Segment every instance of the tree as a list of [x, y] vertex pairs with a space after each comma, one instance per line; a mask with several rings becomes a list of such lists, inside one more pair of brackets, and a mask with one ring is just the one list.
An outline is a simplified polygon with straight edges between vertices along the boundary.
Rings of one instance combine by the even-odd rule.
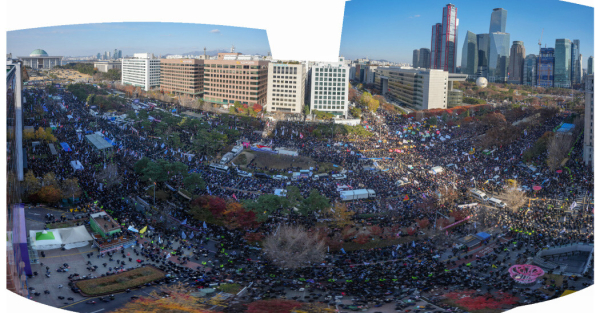
[[167, 171], [167, 167], [169, 162], [163, 159], [159, 159], [158, 161], [154, 162], [149, 162], [142, 172], [146, 181], [150, 180], [156, 182], [163, 182], [167, 181], [170, 177]]
[[36, 193], [40, 190], [41, 186], [41, 181], [37, 178], [32, 170], [30, 170], [25, 174], [24, 179], [24, 184], [25, 190], [27, 195], [31, 195]]
[[62, 188], [61, 189], [63, 198], [72, 198], [79, 197], [81, 193], [81, 190], [78, 183], [78, 179], [76, 178], [71, 178], [69, 179], [65, 179], [62, 184]]
[[225, 224], [228, 228], [233, 229], [241, 228], [244, 229], [249, 229], [254, 227], [258, 224], [256, 221], [256, 216], [254, 212], [245, 209], [241, 203], [232, 201], [232, 202], [227, 203], [226, 209], [223, 213]]
[[303, 304], [299, 302], [294, 300], [273, 299], [271, 300], [261, 300], [253, 302], [247, 305], [247, 313], [290, 313], [293, 309], [301, 307]]
[[282, 197], [272, 194], [262, 194], [256, 201], [248, 200], [244, 201], [244, 207], [249, 210], [253, 211], [256, 215], [259, 222], [267, 220], [268, 216], [277, 210], [285, 208], [289, 208], [289, 202], [286, 198]]
[[174, 162], [172, 163], [165, 163], [164, 166], [165, 170], [167, 170], [167, 174], [169, 178], [174, 176], [177, 175], [184, 175], [188, 173], [188, 166], [181, 162]]
[[273, 263], [285, 268], [295, 268], [321, 262], [324, 259], [326, 246], [323, 241], [318, 239], [317, 234], [310, 233], [304, 229], [299, 227], [285, 226], [281, 226], [279, 231], [268, 236], [265, 240], [263, 246], [267, 256]]
[[332, 224], [339, 228], [342, 228], [348, 225], [352, 225], [353, 223], [351, 219], [355, 212], [348, 210], [348, 209], [345, 203], [337, 202], [333, 207], [327, 215], [330, 216]]
[[352, 116], [356, 118], [360, 118], [361, 116], [362, 110], [359, 108], [355, 107], [351, 109], [350, 108], [350, 112]]
[[380, 104], [378, 100], [371, 98], [367, 104], [368, 109], [373, 112], [374, 112], [378, 109]]
[[288, 200], [290, 207], [296, 207], [300, 205], [303, 200], [304, 200], [300, 191], [298, 187], [296, 186], [288, 186], [286, 189], [286, 199]]
[[56, 188], [58, 188], [59, 185], [55, 175], [53, 172], [47, 172], [43, 177], [42, 182], [42, 186], [52, 186]]
[[505, 186], [505, 190], [501, 193], [500, 197], [504, 199], [508, 207], [515, 211], [525, 205], [528, 201], [526, 194], [523, 190], [518, 190], [520, 189], [518, 185], [510, 187], [511, 186]]
[[42, 202], [50, 203], [54, 203], [58, 202], [61, 198], [61, 193], [60, 189], [53, 185], [47, 185], [43, 187], [37, 192], [37, 195]]
[[196, 173], [191, 173], [184, 178], [183, 183], [185, 187], [188, 191], [192, 192], [197, 189], [204, 189], [206, 186], [205, 182], [200, 174]]
[[298, 208], [301, 215], [307, 215], [313, 212], [320, 212], [324, 209], [330, 206], [329, 199], [321, 194], [318, 190], [312, 189], [308, 197], [303, 200], [299, 208]]
[[[123, 307], [118, 308], [114, 313], [144, 312], [151, 313], [161, 313], [165, 312], [182, 313], [214, 313], [217, 311], [212, 311], [205, 308], [197, 298], [189, 294], [189, 291], [180, 285], [177, 286], [173, 285], [171, 286], [161, 288], [159, 292], [153, 291], [147, 296], [140, 296], [140, 298], [126, 303]], [[168, 297], [160, 296], [168, 293]]]
[[548, 148], [548, 155], [546, 163], [551, 171], [555, 171], [560, 165], [563, 160], [567, 155], [571, 147], [572, 143], [572, 136], [558, 133], [556, 133], [552, 139], [551, 138], [547, 146]]
[[449, 188], [439, 188], [438, 191], [438, 203], [443, 206], [452, 204], [458, 197], [459, 196], [457, 190], [452, 187], [447, 187]]
[[149, 162], [152, 160], [146, 157], [144, 157], [135, 163], [134, 167], [134, 171], [139, 174], [141, 174], [146, 167], [147, 167]]

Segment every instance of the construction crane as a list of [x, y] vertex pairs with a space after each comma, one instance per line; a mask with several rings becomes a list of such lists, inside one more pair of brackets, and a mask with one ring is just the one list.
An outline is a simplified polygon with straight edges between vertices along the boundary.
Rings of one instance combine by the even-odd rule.
[[537, 71], [538, 73], [537, 85], [539, 86], [540, 84], [540, 79], [541, 75], [540, 72], [541, 54], [541, 50], [543, 34], [544, 29], [542, 29], [542, 33], [540, 38], [538, 42], [539, 48], [538, 65]]

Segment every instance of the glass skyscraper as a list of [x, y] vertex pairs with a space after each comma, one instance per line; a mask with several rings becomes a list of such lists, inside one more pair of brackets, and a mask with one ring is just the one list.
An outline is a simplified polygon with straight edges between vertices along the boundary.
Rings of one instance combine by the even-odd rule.
[[581, 83], [581, 78], [582, 74], [580, 48], [580, 42], [578, 39], [574, 39], [571, 45], [571, 84], [577, 84]]
[[417, 68], [419, 67], [420, 59], [420, 51], [419, 49], [415, 49], [414, 51], [413, 49], [413, 59], [412, 66], [413, 68]]
[[477, 77], [486, 77], [487, 79], [488, 73], [489, 51], [490, 46], [489, 34], [478, 34], [477, 37], [478, 59]]
[[538, 57], [534, 54], [529, 54], [525, 59], [523, 67], [523, 84], [525, 85], [532, 86], [536, 86], [537, 72], [536, 70], [537, 68]]
[[568, 39], [556, 39], [555, 43], [555, 47], [554, 78], [554, 87], [570, 88], [571, 84], [571, 41]]
[[478, 67], [478, 57], [477, 36], [474, 32], [467, 31], [467, 34], [464, 43], [462, 51], [461, 70], [461, 74], [465, 74], [469, 75], [469, 78], [473, 78], [476, 76]]
[[441, 56], [442, 34], [442, 23], [438, 23], [432, 26], [431, 52], [430, 69], [441, 69]]
[[555, 52], [555, 48], [541, 48], [540, 55], [538, 60], [537, 81], [537, 86], [544, 87], [553, 87], [554, 79], [554, 72]]
[[419, 63], [419, 67], [426, 69], [430, 68], [430, 49], [425, 48], [421, 48], [420, 50]]
[[488, 69], [488, 81], [493, 82], [506, 82], [508, 77], [509, 54], [510, 50], [510, 34], [499, 32], [490, 33], [490, 51]]
[[499, 32], [504, 33], [506, 32], [506, 28], [507, 12], [505, 9], [501, 8], [495, 8], [492, 13], [491, 16], [490, 24], [489, 33]]
[[587, 67], [587, 75], [590, 75], [594, 73], [593, 68], [593, 56], [591, 56], [588, 58]]
[[525, 55], [525, 49], [523, 41], [513, 41], [513, 44], [511, 48], [510, 54], [510, 58], [508, 72], [508, 82], [512, 84], [522, 84], [523, 74], [523, 70]]
[[451, 4], [447, 4], [443, 9], [442, 31], [441, 33], [442, 37], [441, 52], [441, 69], [450, 73], [456, 73], [457, 44], [457, 40], [458, 26], [457, 9], [455, 5]]

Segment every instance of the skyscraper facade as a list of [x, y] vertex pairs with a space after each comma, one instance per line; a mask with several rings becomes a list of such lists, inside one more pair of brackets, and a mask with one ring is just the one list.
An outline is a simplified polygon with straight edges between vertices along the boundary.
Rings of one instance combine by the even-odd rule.
[[101, 58], [101, 54], [99, 53], [98, 52], [96, 57], [99, 61]]
[[122, 50], [118, 50], [118, 58], [121, 59], [122, 57]]
[[555, 44], [555, 54], [554, 77], [554, 87], [570, 88], [571, 84], [571, 41], [568, 39], [556, 39]]
[[489, 33], [499, 32], [504, 33], [506, 32], [506, 28], [507, 12], [505, 9], [501, 8], [495, 8], [492, 13], [491, 16], [490, 24]]
[[488, 81], [493, 82], [506, 82], [508, 77], [509, 54], [510, 50], [510, 34], [499, 32], [490, 33], [490, 51], [488, 67]]
[[581, 64], [580, 45], [580, 41], [576, 38], [571, 44], [571, 84], [577, 84], [581, 83]]
[[486, 77], [487, 79], [488, 73], [489, 51], [490, 47], [489, 34], [478, 34], [477, 37], [478, 59], [477, 77]]
[[523, 41], [513, 41], [513, 44], [511, 48], [508, 72], [508, 83], [515, 84], [523, 84], [523, 69], [525, 57], [525, 49]]
[[419, 49], [415, 49], [414, 51], [413, 49], [413, 58], [412, 67], [415, 68], [419, 67], [420, 54], [420, 50]]
[[432, 26], [431, 52], [430, 69], [441, 69], [441, 56], [442, 34], [442, 23], [438, 23]]
[[540, 55], [538, 59], [537, 76], [537, 82], [536, 86], [545, 87], [553, 87], [554, 79], [554, 72], [555, 52], [554, 48], [541, 48]]
[[470, 79], [476, 77], [478, 66], [478, 57], [477, 36], [474, 32], [467, 31], [467, 34], [464, 43], [462, 51], [461, 70], [461, 74], [467, 74]]
[[586, 75], [585, 80], [585, 96], [584, 135], [583, 158], [586, 165], [593, 167], [593, 123], [594, 117], [593, 113], [594, 99], [594, 75]]
[[456, 73], [457, 46], [458, 42], [457, 37], [458, 29], [457, 7], [452, 4], [447, 4], [443, 9], [442, 31], [441, 60], [441, 69], [450, 73]]
[[421, 48], [420, 50], [419, 63], [420, 61], [419, 67], [426, 69], [429, 69], [430, 67], [430, 49], [425, 48]]
[[536, 84], [537, 74], [537, 66], [538, 58], [535, 54], [531, 54], [526, 57], [524, 61], [523, 72], [523, 78], [522, 80], [524, 85], [533, 86], [537, 85]]
[[588, 58], [587, 67], [587, 75], [592, 75], [594, 73], [593, 66], [593, 56], [591, 56]]

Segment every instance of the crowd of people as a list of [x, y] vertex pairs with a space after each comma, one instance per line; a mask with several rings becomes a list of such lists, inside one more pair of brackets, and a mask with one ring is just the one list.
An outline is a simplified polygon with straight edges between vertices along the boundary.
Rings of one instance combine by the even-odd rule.
[[[223, 172], [211, 171], [207, 165], [216, 160], [215, 156], [198, 153], [191, 159], [185, 153], [193, 150], [191, 134], [183, 135], [183, 148], [172, 148], [162, 139], [152, 137], [136, 123], [122, 125], [105, 118], [90, 115], [84, 101], [63, 90], [56, 91], [61, 100], [53, 100], [44, 89], [27, 89], [26, 114], [34, 115], [37, 106], [47, 108], [45, 116], [30, 123], [34, 128], [55, 126], [54, 136], [61, 142], [67, 143], [70, 149], [61, 149], [53, 160], [35, 159], [35, 154], [50, 154], [47, 145], [36, 146], [40, 150], [29, 154], [28, 167], [38, 178], [51, 171], [60, 180], [76, 177], [83, 192], [80, 207], [88, 208], [88, 213], [107, 209], [123, 226], [125, 236], [140, 236], [127, 228], [130, 224], [139, 229], [147, 225], [152, 229], [138, 240], [131, 256], [124, 249], [107, 256], [111, 262], [104, 263], [104, 268], [90, 268], [90, 272], [104, 270], [94, 276], [110, 275], [134, 265], [152, 264], [174, 276], [193, 278], [192, 285], [203, 289], [228, 280], [252, 285], [247, 298], [278, 296], [297, 289], [299, 283], [310, 282], [310, 289], [319, 301], [337, 295], [350, 295], [361, 301], [383, 302], [386, 297], [408, 296], [416, 292], [456, 289], [514, 292], [516, 284], [506, 269], [517, 262], [513, 255], [515, 251], [525, 259], [545, 247], [574, 243], [593, 243], [593, 208], [582, 208], [573, 212], [565, 210], [578, 195], [566, 186], [579, 186], [582, 193], [592, 191], [593, 172], [581, 162], [582, 139], [578, 141], [567, 164], [570, 174], [551, 171], [542, 163], [535, 172], [523, 164], [521, 156], [539, 137], [562, 123], [565, 116], [557, 114], [534, 125], [511, 144], [497, 148], [488, 155], [473, 152], [473, 139], [481, 135], [468, 127], [434, 126], [382, 110], [364, 114], [362, 125], [373, 134], [367, 137], [354, 134], [335, 134], [329, 138], [320, 138], [312, 132], [318, 124], [301, 121], [259, 121], [240, 129], [240, 140], [296, 150], [300, 156], [335, 164], [332, 174], [343, 173], [347, 178], [339, 182], [329, 177], [317, 180], [277, 181], [238, 176], [234, 171]], [[283, 269], [276, 266], [243, 238], [247, 231], [233, 230], [194, 219], [187, 211], [188, 201], [181, 197], [159, 202], [157, 206], [170, 207], [169, 214], [175, 221], [186, 221], [185, 227], [153, 218], [132, 204], [133, 196], [145, 197], [145, 184], [134, 170], [135, 163], [143, 157], [183, 162], [191, 170], [201, 174], [207, 185], [206, 190], [194, 190], [193, 194], [209, 194], [231, 200], [235, 189], [236, 200], [254, 199], [289, 185], [298, 187], [304, 197], [315, 189], [334, 202], [339, 201], [338, 186], [342, 184], [354, 189], [367, 188], [376, 191], [376, 201], [358, 200], [346, 203], [349, 209], [359, 214], [371, 213], [373, 217], [354, 221], [357, 228], [368, 224], [407, 227], [414, 225], [416, 219], [428, 219], [433, 226], [440, 214], [447, 216], [461, 204], [473, 202], [466, 196], [469, 189], [478, 188], [492, 195], [500, 194], [510, 178], [526, 186], [539, 185], [543, 187], [528, 206], [514, 210], [510, 208], [482, 210], [481, 205], [462, 208], [464, 215], [485, 215], [477, 227], [495, 234], [486, 244], [494, 247], [494, 253], [478, 256], [458, 254], [458, 259], [440, 256], [457, 251], [437, 238], [421, 238], [410, 243], [378, 248], [328, 253], [323, 262], [295, 269]], [[253, 231], [269, 235], [282, 224], [299, 225], [313, 229], [317, 218], [292, 214], [283, 219], [277, 213]], [[114, 153], [107, 156], [85, 140], [85, 134], [99, 132], [114, 143]], [[440, 192], [454, 190], [458, 196], [448, 203], [435, 204]], [[544, 293], [528, 291], [518, 294], [534, 302], [551, 298]], [[199, 112], [211, 128], [223, 123], [217, 114]], [[104, 168], [116, 165], [118, 182], [101, 175]], [[463, 224], [451, 230], [448, 236], [468, 234], [467, 226]], [[70, 165], [73, 160], [80, 161], [85, 169], [77, 170]], [[554, 297], [570, 286], [555, 286]], [[457, 262], [461, 256], [472, 259], [467, 263]], [[431, 171], [434, 166], [442, 166], [443, 172]], [[400, 186], [395, 183], [404, 178], [409, 182]], [[173, 185], [180, 184], [180, 177], [174, 177]], [[265, 139], [265, 127], [272, 136]]]

